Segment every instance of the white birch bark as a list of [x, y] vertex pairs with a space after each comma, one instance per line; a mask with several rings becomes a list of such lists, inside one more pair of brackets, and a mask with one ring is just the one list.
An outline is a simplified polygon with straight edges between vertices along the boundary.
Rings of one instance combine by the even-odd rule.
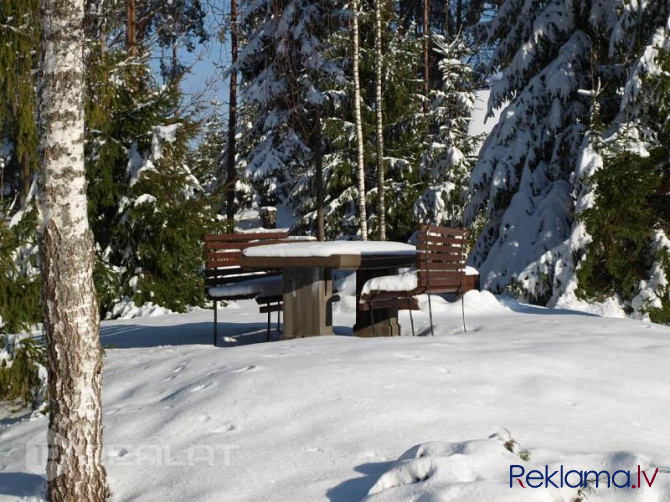
[[359, 212], [361, 236], [363, 240], [368, 240], [365, 188], [364, 144], [361, 111], [361, 97], [359, 67], [359, 37], [358, 14], [358, 0], [352, 0], [353, 17], [352, 22], [353, 52], [354, 105], [355, 118], [357, 141], [357, 177], [358, 199]]
[[376, 124], [376, 158], [377, 180], [377, 213], [379, 229], [379, 240], [386, 241], [386, 234], [384, 172], [384, 159], [383, 116], [382, 105], [383, 101], [382, 86], [383, 63], [382, 40], [381, 0], [375, 0], [375, 52], [376, 88], [375, 94]]
[[99, 337], [99, 313], [93, 281], [94, 253], [93, 237], [88, 224], [84, 162], [84, 58], [84, 0], [42, 0], [40, 8], [42, 36], [39, 81], [39, 113], [40, 201], [43, 220], [40, 244], [43, 290], [44, 329], [47, 341], [50, 412], [48, 437], [49, 451], [47, 466], [48, 496], [50, 500], [69, 500], [103, 501], [108, 494], [105, 472], [102, 462], [102, 416], [100, 395], [101, 387], [102, 359]]
[[229, 233], [234, 233], [235, 199], [235, 186], [237, 178], [237, 172], [235, 164], [236, 152], [237, 90], [237, 71], [235, 67], [238, 59], [238, 37], [237, 14], [237, 0], [231, 0], [230, 4], [231, 10], [230, 25], [231, 47], [231, 63], [233, 67], [230, 73], [229, 80], [229, 105], [228, 138], [226, 168], [226, 216]]

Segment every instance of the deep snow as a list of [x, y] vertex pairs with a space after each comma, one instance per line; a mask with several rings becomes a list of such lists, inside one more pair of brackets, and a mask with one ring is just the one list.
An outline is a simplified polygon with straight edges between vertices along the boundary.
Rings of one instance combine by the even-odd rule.
[[[468, 333], [462, 333], [460, 303], [434, 302], [437, 336], [360, 339], [351, 336], [353, 298], [345, 296], [335, 309], [335, 336], [263, 343], [265, 320], [252, 300], [231, 304], [219, 313], [230, 343], [211, 347], [212, 311], [103, 322], [102, 341], [106, 348], [103, 398], [107, 468], [114, 501], [210, 500], [215, 501], [356, 501], [369, 495], [368, 501], [574, 501], [578, 489], [525, 489], [508, 483], [511, 463], [544, 470], [545, 465], [579, 469], [636, 470], [638, 464], [651, 475], [659, 467], [653, 486], [636, 489], [599, 488], [588, 501], [670, 501], [670, 432], [667, 427], [670, 410], [670, 328], [627, 319], [603, 318], [583, 313], [526, 306], [485, 293], [469, 292], [465, 300]], [[47, 418], [30, 419], [26, 416], [0, 420], [0, 500], [43, 498], [44, 468], [36, 445], [44, 442]], [[528, 463], [502, 446], [511, 437], [531, 453]], [[426, 311], [414, 315], [420, 331], [427, 332]], [[409, 332], [408, 312], [401, 312], [401, 322]]]

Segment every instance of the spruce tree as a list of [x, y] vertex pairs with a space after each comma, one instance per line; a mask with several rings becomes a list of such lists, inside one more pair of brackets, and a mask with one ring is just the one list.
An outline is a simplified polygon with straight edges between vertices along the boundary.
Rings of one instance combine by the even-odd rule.
[[222, 103], [216, 99], [210, 102], [210, 112], [201, 122], [201, 137], [194, 155], [192, 173], [196, 177], [207, 194], [216, 193], [221, 200], [221, 187], [225, 184], [221, 182], [226, 177], [225, 168], [226, 160], [224, 154], [227, 150], [226, 137], [226, 125], [224, 120]]
[[36, 72], [39, 49], [39, 0], [8, 0], [0, 3], [0, 121], [0, 333], [16, 333], [29, 330], [32, 324], [39, 321], [39, 272], [37, 258], [37, 213], [35, 201], [35, 187], [33, 181], [37, 166], [36, 90]]
[[37, 324], [41, 320], [40, 301], [40, 290], [39, 271], [37, 259], [37, 247], [35, 241], [36, 211], [32, 210], [28, 215], [11, 227], [0, 214], [0, 333], [15, 334], [23, 332], [30, 332], [31, 325]]
[[590, 1], [570, 3], [559, 0], [509, 0], [502, 5], [490, 28], [490, 42], [497, 44], [491, 62], [491, 72], [500, 70], [500, 79], [492, 83], [489, 113], [495, 108], [504, 107], [500, 120], [482, 146], [470, 183], [470, 195], [465, 216], [467, 223], [486, 221], [471, 255], [471, 262], [479, 268], [483, 286], [497, 293], [514, 284], [518, 284], [530, 300], [545, 301], [552, 295], [555, 272], [552, 268], [571, 232], [574, 213], [573, 184], [583, 140], [590, 118], [590, 91], [596, 88], [598, 72], [607, 70], [604, 66], [595, 66], [606, 44], [612, 16], [604, 16], [602, 1]]
[[492, 39], [499, 42], [492, 63], [502, 69], [502, 79], [493, 85], [490, 107], [505, 106], [501, 119], [485, 143], [473, 175], [467, 218], [473, 223], [479, 215], [488, 220], [475, 246], [473, 261], [482, 274], [484, 285], [497, 292], [509, 287], [530, 300], [557, 305], [574, 305], [579, 299], [598, 300], [613, 299], [630, 312], [664, 311], [667, 237], [652, 203], [662, 193], [668, 155], [657, 151], [663, 148], [663, 128], [653, 111], [663, 109], [662, 76], [662, 52], [668, 48], [667, 2], [628, 2], [619, 9], [615, 0], [577, 2], [505, 2], [491, 28]]
[[425, 150], [421, 159], [420, 168], [423, 191], [414, 204], [414, 212], [418, 220], [425, 223], [459, 227], [463, 226], [463, 212], [467, 190], [467, 186], [474, 163], [474, 144], [479, 139], [468, 136], [469, 119], [473, 109], [475, 97], [472, 86], [472, 69], [465, 62], [470, 50], [459, 37], [448, 43], [437, 34], [434, 38], [435, 53], [442, 57], [438, 64], [442, 79], [442, 88], [429, 92], [429, 107], [426, 113], [427, 127]]
[[39, 45], [39, 0], [4, 0], [0, 5], [0, 88], [0, 155], [4, 162], [2, 186], [0, 186], [0, 207], [5, 199], [16, 197], [15, 211], [25, 206], [37, 166], [36, 87], [37, 49]]
[[339, 73], [338, 67], [323, 58], [322, 45], [329, 32], [337, 26], [340, 2], [309, 2], [305, 0], [264, 0], [247, 4], [240, 14], [240, 29], [245, 32], [246, 43], [239, 55], [238, 67], [241, 78], [241, 95], [246, 109], [242, 112], [252, 119], [251, 127], [244, 135], [240, 150], [245, 169], [244, 176], [253, 186], [260, 206], [286, 204], [293, 209], [297, 217], [303, 216], [299, 207], [303, 201], [299, 194], [307, 194], [311, 208], [315, 209], [315, 196], [314, 177], [318, 136], [315, 132], [319, 126], [321, 111], [327, 100], [321, 85], [322, 78]]
[[[211, 185], [216, 174], [214, 166], [204, 166], [212, 159], [200, 157], [192, 166], [187, 161], [191, 156], [191, 144], [199, 126], [182, 107], [179, 78], [172, 76], [167, 85], [160, 86], [146, 62], [151, 49], [144, 46], [144, 41], [156, 26], [162, 26], [153, 18], [152, 24], [130, 23], [109, 5], [104, 5], [107, 22], [100, 30], [99, 36], [90, 39], [88, 52], [87, 95], [87, 165], [89, 213], [96, 242], [97, 258], [95, 278], [100, 297], [102, 315], [121, 315], [129, 304], [141, 305], [149, 301], [177, 311], [203, 303], [201, 235], [217, 228], [215, 210], [195, 174]], [[125, 25], [127, 31], [134, 25], [136, 45], [131, 47], [114, 34]]]
[[564, 296], [567, 300], [573, 295], [586, 300], [614, 298], [629, 312], [639, 316], [649, 315], [652, 321], [670, 322], [670, 299], [667, 279], [670, 275], [670, 223], [667, 212], [668, 181], [670, 177], [670, 125], [667, 118], [670, 105], [670, 87], [667, 76], [670, 69], [670, 34], [665, 22], [670, 14], [670, 7], [659, 4], [636, 9], [629, 6], [622, 15], [619, 26], [634, 30], [638, 42], [631, 47], [626, 39], [614, 31], [612, 45], [636, 55], [626, 79], [616, 117], [602, 133], [590, 135], [588, 139], [592, 155], [591, 169], [583, 177], [584, 185], [579, 201], [583, 210], [579, 214], [580, 228], [589, 239], [575, 268], [578, 288], [567, 288]]
[[[113, 137], [105, 139], [121, 146], [108, 153], [111, 157], [93, 156], [92, 170], [102, 167], [101, 161], [109, 162], [108, 168], [98, 171], [112, 177], [118, 193], [105, 227], [99, 226], [99, 242], [104, 242], [102, 255], [114, 269], [120, 272], [119, 283], [120, 293], [138, 305], [151, 302], [182, 312], [188, 306], [202, 303], [204, 288], [200, 271], [202, 258], [200, 237], [216, 228], [215, 211], [198, 180], [191, 171], [186, 161], [189, 155], [189, 142], [195, 133], [196, 125], [183, 113], [176, 113], [179, 108], [179, 81], [174, 81], [166, 87], [160, 87], [152, 81], [147, 67], [139, 66], [139, 75], [132, 74], [117, 90], [114, 114], [115, 123], [123, 124], [122, 130], [111, 131]], [[141, 76], [144, 93], [133, 92], [133, 79]]]

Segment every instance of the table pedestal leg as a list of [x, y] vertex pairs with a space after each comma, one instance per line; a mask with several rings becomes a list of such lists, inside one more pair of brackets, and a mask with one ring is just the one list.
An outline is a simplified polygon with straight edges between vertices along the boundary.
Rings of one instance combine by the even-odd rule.
[[354, 335], [363, 337], [382, 336], [399, 336], [401, 331], [398, 321], [398, 311], [397, 307], [379, 308], [375, 309], [373, 314], [375, 323], [373, 331], [372, 324], [372, 317], [370, 311], [361, 311], [359, 308], [359, 302], [362, 289], [365, 282], [372, 278], [387, 275], [391, 275], [396, 273], [396, 268], [390, 269], [365, 269], [356, 271], [356, 323], [353, 329]]
[[308, 336], [327, 335], [333, 335], [332, 322], [332, 287], [331, 270], [322, 268], [299, 268], [283, 268], [283, 296], [284, 326], [281, 338], [288, 339]]

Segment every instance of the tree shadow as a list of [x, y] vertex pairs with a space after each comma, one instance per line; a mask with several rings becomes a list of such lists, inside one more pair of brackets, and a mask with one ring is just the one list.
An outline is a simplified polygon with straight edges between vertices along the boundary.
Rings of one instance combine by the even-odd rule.
[[22, 498], [33, 497], [43, 499], [46, 495], [46, 480], [45, 476], [35, 474], [19, 472], [0, 472], [0, 495], [5, 495], [17, 498]]
[[361, 464], [353, 469], [357, 472], [364, 474], [364, 476], [350, 479], [328, 490], [326, 494], [331, 502], [351, 502], [363, 499], [382, 474], [386, 472], [395, 461], [389, 461], [387, 462], [382, 462]]
[[[179, 324], [155, 326], [135, 324], [127, 324], [105, 325], [101, 326], [101, 343], [104, 348], [118, 348], [122, 349], [185, 345], [213, 345], [213, 322], [191, 322]], [[218, 322], [217, 347], [224, 347], [242, 346], [279, 340], [281, 335], [276, 328], [276, 323], [272, 322], [269, 340], [267, 333], [267, 322]], [[351, 336], [352, 332], [351, 327], [345, 326], [337, 326], [333, 328], [335, 334], [341, 336]]]
[[[162, 346], [191, 345], [213, 345], [213, 322], [191, 322], [178, 324], [154, 326], [135, 324], [111, 325], [101, 327], [101, 343], [104, 348], [138, 348]], [[260, 322], [241, 323], [237, 322], [219, 322], [217, 328], [218, 333], [217, 346], [233, 346], [264, 342], [267, 340], [266, 323]], [[277, 332], [273, 329], [270, 337], [278, 338]]]
[[[31, 415], [33, 411], [28, 405], [28, 407], [21, 405], [16, 404], [16, 409], [12, 409], [11, 407], [6, 408], [10, 415], [0, 418], [0, 430], [4, 429], [11, 426], [28, 419]], [[3, 411], [5, 410], [0, 410], [0, 415]]]
[[539, 315], [576, 315], [590, 317], [602, 317], [598, 315], [588, 312], [573, 310], [558, 308], [549, 308], [537, 305], [519, 303], [518, 301], [511, 297], [505, 296], [497, 296], [497, 300], [504, 306], [517, 313]]

